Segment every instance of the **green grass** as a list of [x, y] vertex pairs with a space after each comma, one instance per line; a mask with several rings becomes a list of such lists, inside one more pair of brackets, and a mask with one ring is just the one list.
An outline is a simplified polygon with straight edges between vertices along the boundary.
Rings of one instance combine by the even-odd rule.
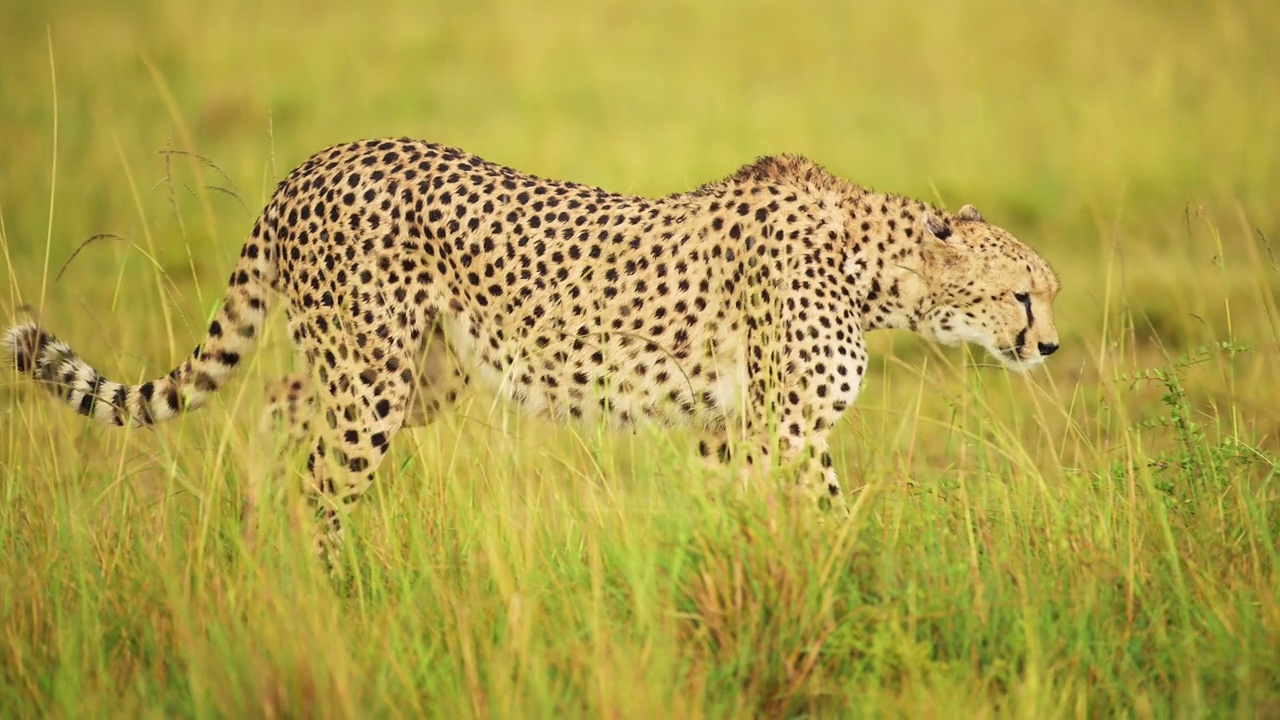
[[[151, 432], [94, 427], [6, 373], [0, 389], [0, 716], [445, 717], [1003, 716], [1280, 717], [1280, 478], [1280, 204], [1280, 60], [1273, 43], [1280, 12], [1275, 3], [1081, 2], [1025, 6], [997, 1], [899, 3], [514, 2], [340, 4], [147, 1], [134, 3], [0, 3], [0, 234], [6, 284], [0, 319], [29, 302], [49, 326], [117, 379], [141, 379], [165, 372], [195, 344], [257, 211], [286, 171], [328, 142], [401, 133], [449, 143], [526, 170], [643, 193], [666, 193], [718, 178], [762, 152], [802, 151], [850, 180], [959, 207], [968, 201], [1041, 251], [1062, 276], [1057, 315], [1064, 349], [1030, 377], [1007, 375], [973, 352], [934, 348], [907, 334], [873, 336], [874, 362], [859, 403], [835, 434], [837, 468], [858, 492], [851, 522], [819, 525], [777, 501], [772, 491], [718, 496], [681, 432], [551, 427], [480, 399], [454, 419], [401, 437], [349, 534], [350, 581], [335, 588], [312, 560], [255, 424], [262, 380], [291, 364], [279, 316], [259, 352], [212, 408]], [[248, 539], [238, 509], [246, 496], [262, 495], [261, 523]]]

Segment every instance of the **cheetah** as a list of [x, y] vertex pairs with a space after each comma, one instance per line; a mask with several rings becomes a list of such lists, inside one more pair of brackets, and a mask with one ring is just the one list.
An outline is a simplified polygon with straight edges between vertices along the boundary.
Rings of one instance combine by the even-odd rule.
[[[309, 371], [278, 382], [270, 392], [297, 435], [307, 437], [307, 498], [317, 517], [316, 544], [322, 555], [341, 543], [342, 516], [371, 487], [376, 469], [398, 431], [428, 423], [472, 387], [485, 386], [532, 413], [559, 419], [691, 426], [698, 434], [697, 451], [713, 465], [728, 461], [738, 447], [757, 468], [770, 458], [794, 464], [803, 492], [831, 503], [844, 499], [828, 449], [828, 433], [855, 400], [867, 365], [866, 332], [906, 328], [938, 343], [976, 343], [1013, 371], [1028, 371], [1059, 348], [1051, 307], [1060, 283], [1043, 258], [967, 204], [954, 215], [924, 202], [853, 185], [800, 155], [765, 156], [717, 182], [655, 199], [529, 175], [453, 148], [409, 139], [375, 139], [334, 146], [312, 156], [282, 180], [252, 229], [205, 339], [176, 370], [140, 385], [111, 381], [35, 322], [16, 324], [0, 337], [3, 352], [13, 364], [88, 418], [114, 425], [150, 425], [200, 407], [225, 385], [260, 336], [271, 297], [282, 294], [290, 335]], [[749, 442], [730, 442], [736, 427]]]

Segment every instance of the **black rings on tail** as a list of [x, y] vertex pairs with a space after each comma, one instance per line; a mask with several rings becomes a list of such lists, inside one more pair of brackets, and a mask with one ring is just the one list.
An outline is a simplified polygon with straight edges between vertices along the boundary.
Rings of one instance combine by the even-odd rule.
[[207, 337], [182, 364], [163, 377], [137, 384], [126, 384], [110, 380], [81, 358], [72, 348], [31, 321], [13, 325], [0, 336], [0, 350], [22, 375], [30, 376], [81, 414], [103, 423], [121, 426], [144, 426], [167, 420], [185, 411], [199, 408], [227, 382], [240, 362], [254, 346], [265, 321], [268, 294], [276, 279], [271, 242], [262, 232], [263, 220], [259, 220], [232, 276], [222, 306], [210, 324]]

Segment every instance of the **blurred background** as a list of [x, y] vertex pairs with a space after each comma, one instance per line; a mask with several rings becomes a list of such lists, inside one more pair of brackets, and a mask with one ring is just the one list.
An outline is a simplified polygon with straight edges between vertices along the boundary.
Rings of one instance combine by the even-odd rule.
[[[852, 181], [957, 208], [968, 202], [1042, 252], [1059, 271], [1064, 289], [1058, 305], [1064, 348], [1049, 370], [1069, 382], [1090, 381], [1219, 340], [1239, 341], [1277, 356], [1276, 320], [1280, 111], [1280, 12], [1271, 2], [1089, 1], [1028, 5], [1005, 0], [886, 2], [625, 2], [513, 1], [360, 3], [17, 0], [0, 6], [0, 205], [10, 266], [8, 301], [41, 304], [51, 325], [87, 349], [117, 347], [136, 336], [126, 367], [166, 368], [198, 336], [246, 232], [277, 180], [308, 155], [331, 143], [372, 136], [405, 135], [447, 143], [527, 171], [644, 194], [667, 194], [722, 177], [761, 153], [802, 152]], [[876, 337], [877, 349], [910, 361], [936, 351], [910, 338]], [[56, 283], [55, 274], [84, 240], [105, 232], [120, 237], [88, 245]], [[1275, 429], [1278, 411], [1260, 405], [1250, 416]], [[1108, 349], [1122, 346], [1125, 361], [1108, 367]], [[1273, 382], [1263, 362], [1251, 380]], [[1220, 401], [1246, 402], [1227, 387]], [[156, 264], [165, 280], [139, 273]], [[175, 315], [155, 311], [161, 299]]]
[[[859, 504], [849, 525], [781, 524], [768, 486], [738, 504], [699, 474], [687, 434], [660, 429], [624, 433], [509, 419], [481, 400], [451, 422], [403, 434], [350, 524], [354, 586], [297, 582], [319, 564], [271, 494], [289, 486], [255, 431], [263, 379], [292, 365], [281, 312], [273, 313], [263, 344], [212, 408], [148, 432], [96, 427], [0, 370], [0, 715], [281, 717], [297, 707], [299, 716], [693, 717], [890, 715], [1155, 717], [1181, 715], [1277, 716], [1280, 403], [1280, 4], [1272, 0], [1065, 0], [517, 1], [0, 0], [0, 323], [24, 302], [105, 373], [134, 382], [166, 372], [200, 340], [251, 225], [279, 178], [328, 143], [399, 134], [450, 144], [525, 171], [642, 194], [669, 194], [721, 178], [762, 153], [801, 152], [851, 181], [957, 208], [969, 202], [1047, 257], [1063, 281], [1056, 308], [1063, 349], [1036, 372], [1014, 376], [964, 348], [938, 348], [902, 332], [876, 335], [862, 397], [833, 434], [835, 464]], [[262, 492], [262, 523], [241, 523], [241, 506]]]

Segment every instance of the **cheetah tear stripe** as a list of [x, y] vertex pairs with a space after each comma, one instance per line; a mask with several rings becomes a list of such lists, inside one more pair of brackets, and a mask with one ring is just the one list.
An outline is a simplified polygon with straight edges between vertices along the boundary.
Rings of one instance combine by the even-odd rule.
[[[170, 419], [185, 411], [202, 407], [229, 379], [243, 357], [252, 349], [265, 320], [267, 292], [276, 275], [267, 252], [255, 252], [253, 258], [245, 252], [233, 274], [222, 306], [210, 324], [207, 337], [182, 364], [163, 377], [136, 384], [126, 384], [108, 379], [65, 343], [30, 321], [9, 327], [0, 338], [0, 351], [19, 372], [31, 377], [79, 413], [101, 423], [122, 426], [144, 426]], [[261, 230], [255, 227], [255, 236], [262, 236]]]

